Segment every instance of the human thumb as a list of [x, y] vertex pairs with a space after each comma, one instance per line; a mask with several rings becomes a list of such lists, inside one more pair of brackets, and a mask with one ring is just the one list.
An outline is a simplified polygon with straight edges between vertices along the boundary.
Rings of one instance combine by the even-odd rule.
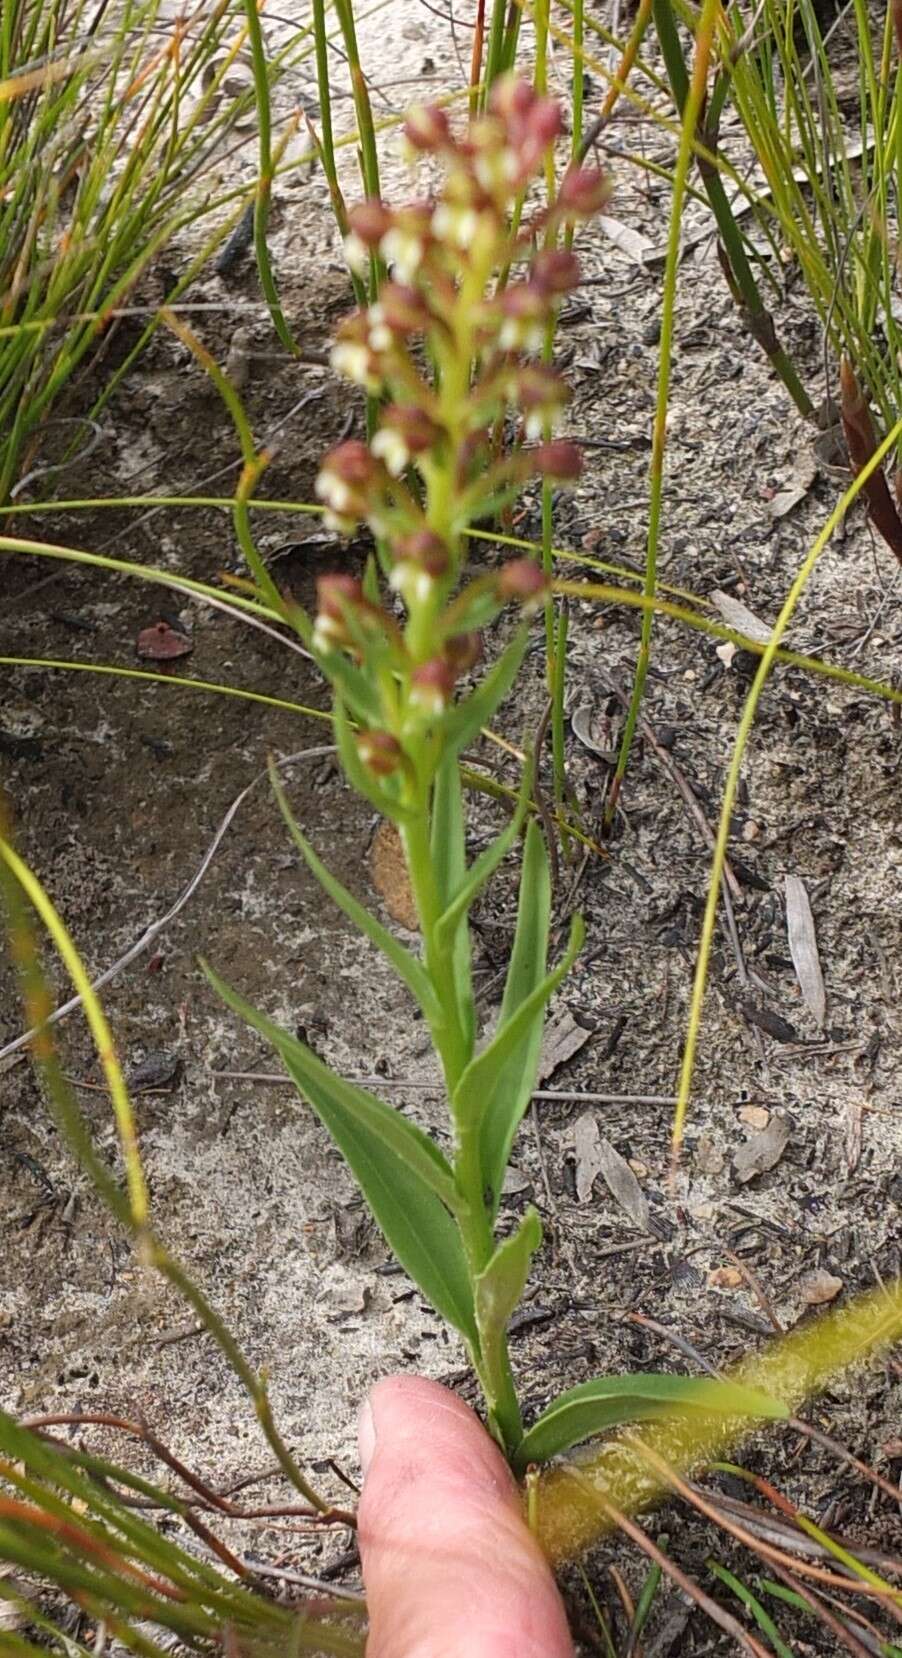
[[573, 1649], [562, 1604], [546, 1559], [524, 1522], [516, 1485], [499, 1450], [468, 1407], [438, 1384], [419, 1377], [397, 1376], [377, 1383], [361, 1411], [359, 1434], [364, 1483], [358, 1514], [358, 1534], [370, 1623], [366, 1658], [572, 1658]]

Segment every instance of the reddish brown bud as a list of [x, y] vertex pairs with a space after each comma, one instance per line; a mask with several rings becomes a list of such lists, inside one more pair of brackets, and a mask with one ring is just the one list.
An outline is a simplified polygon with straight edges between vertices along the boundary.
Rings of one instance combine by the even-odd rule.
[[550, 481], [573, 482], [579, 478], [582, 468], [582, 458], [579, 449], [571, 442], [564, 440], [553, 440], [539, 445], [531, 454], [535, 471]]
[[443, 657], [435, 657], [419, 665], [411, 673], [411, 701], [426, 711], [432, 713], [442, 712], [452, 699], [456, 675], [449, 662]]
[[453, 143], [450, 127], [446, 113], [442, 108], [434, 104], [416, 106], [411, 110], [404, 127], [405, 137], [414, 149], [424, 152], [434, 152], [448, 147]]
[[525, 120], [536, 103], [536, 94], [529, 83], [510, 73], [499, 78], [493, 85], [489, 102], [491, 112], [506, 121], [516, 120], [521, 122]]
[[475, 631], [470, 631], [449, 638], [445, 645], [445, 658], [455, 678], [469, 671], [478, 664], [483, 655], [481, 635]]
[[532, 285], [546, 293], [560, 295], [573, 291], [579, 284], [581, 272], [578, 259], [574, 254], [564, 249], [549, 249], [540, 250], [532, 262], [530, 277]]
[[562, 180], [558, 196], [557, 206], [568, 217], [588, 218], [598, 212], [607, 202], [610, 192], [607, 175], [599, 168], [575, 166], [569, 169]]
[[450, 561], [448, 549], [445, 541], [434, 532], [424, 528], [399, 539], [394, 547], [396, 558], [400, 561], [414, 563], [428, 575], [435, 578], [445, 575], [449, 567]]
[[552, 99], [542, 98], [536, 101], [529, 113], [527, 124], [529, 138], [539, 153], [543, 152], [559, 135], [562, 129], [562, 116], [559, 104]]
[[396, 282], [386, 282], [381, 288], [377, 304], [379, 317], [393, 333], [404, 335], [425, 330], [432, 322], [432, 315], [424, 296], [414, 287]]
[[388, 731], [378, 730], [362, 730], [356, 737], [357, 749], [361, 759], [368, 770], [380, 777], [386, 777], [395, 773], [403, 763], [404, 755], [400, 744]]
[[360, 440], [347, 440], [329, 451], [323, 459], [322, 468], [340, 478], [354, 490], [367, 486], [372, 480], [376, 469], [372, 454], [366, 443]]
[[497, 578], [497, 595], [503, 602], [513, 598], [526, 604], [544, 594], [547, 588], [547, 579], [541, 566], [533, 560], [524, 558], [508, 562], [504, 565]]
[[316, 578], [316, 589], [319, 614], [334, 619], [342, 619], [347, 607], [359, 605], [365, 601], [361, 582], [356, 578], [341, 573], [330, 573]]
[[348, 228], [369, 249], [375, 249], [393, 222], [393, 214], [381, 200], [373, 198], [356, 204], [348, 212]]

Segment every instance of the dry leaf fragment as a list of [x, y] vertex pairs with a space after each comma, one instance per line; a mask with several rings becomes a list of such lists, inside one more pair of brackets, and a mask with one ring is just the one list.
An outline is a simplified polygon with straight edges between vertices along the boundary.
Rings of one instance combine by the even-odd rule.
[[409, 931], [418, 930], [418, 916], [408, 877], [401, 841], [396, 826], [388, 820], [382, 820], [373, 839], [370, 854], [370, 871], [373, 884], [380, 896], [391, 919]]
[[568, 1010], [564, 1010], [561, 1014], [551, 1019], [544, 1032], [536, 1085], [540, 1088], [558, 1069], [581, 1050], [590, 1039], [592, 1032], [579, 1025]]
[[855, 1171], [860, 1161], [862, 1146], [862, 1132], [863, 1106], [861, 1102], [856, 1100], [848, 1100], [845, 1107], [845, 1135], [844, 1139], [847, 1167], [850, 1173]]
[[740, 1287], [743, 1281], [741, 1272], [734, 1266], [722, 1266], [711, 1271], [708, 1276], [708, 1286], [713, 1288], [734, 1289]]
[[714, 1176], [722, 1172], [726, 1160], [722, 1150], [708, 1134], [702, 1134], [699, 1139], [695, 1155], [695, 1167], [699, 1173]]
[[824, 1024], [826, 1009], [826, 998], [813, 917], [806, 888], [800, 877], [787, 874], [785, 878], [785, 895], [787, 928], [790, 953], [804, 1000], [820, 1028]]
[[575, 1179], [577, 1200], [583, 1204], [590, 1199], [595, 1179], [602, 1167], [599, 1152], [600, 1134], [595, 1116], [590, 1110], [581, 1114], [574, 1124], [573, 1133], [573, 1145], [575, 1156]]
[[655, 245], [648, 237], [620, 221], [604, 215], [599, 215], [595, 222], [600, 230], [617, 249], [640, 264], [644, 264], [650, 255], [655, 253]]
[[737, 1113], [738, 1119], [746, 1126], [759, 1131], [767, 1127], [770, 1121], [770, 1111], [765, 1107], [753, 1105], [748, 1105], [741, 1108]]
[[775, 1112], [766, 1128], [760, 1132], [754, 1133], [740, 1146], [734, 1155], [733, 1163], [736, 1177], [741, 1183], [745, 1183], [773, 1168], [780, 1160], [790, 1139], [790, 1126], [785, 1117]]
[[713, 590], [709, 596], [713, 604], [728, 626], [759, 643], [766, 644], [770, 641], [771, 627], [756, 617], [752, 611], [732, 595], [719, 590]]
[[812, 453], [801, 456], [791, 476], [786, 483], [774, 496], [770, 502], [767, 509], [770, 517], [777, 520], [789, 514], [806, 496], [817, 476], [817, 463]]
[[640, 1231], [650, 1231], [648, 1205], [635, 1174], [627, 1162], [604, 1137], [599, 1137], [600, 1172], [612, 1196]]
[[804, 1278], [801, 1285], [804, 1303], [809, 1306], [822, 1305], [834, 1301], [844, 1286], [843, 1280], [822, 1269], [817, 1269]]

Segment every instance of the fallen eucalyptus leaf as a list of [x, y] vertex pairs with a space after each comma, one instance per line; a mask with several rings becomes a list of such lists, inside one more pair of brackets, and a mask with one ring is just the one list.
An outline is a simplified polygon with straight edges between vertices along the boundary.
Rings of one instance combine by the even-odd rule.
[[720, 590], [713, 590], [709, 596], [712, 603], [728, 626], [760, 644], [768, 644], [772, 631], [769, 625], [763, 622], [746, 606], [733, 596]]
[[788, 874], [785, 878], [785, 895], [787, 927], [790, 954], [803, 997], [819, 1028], [823, 1027], [826, 1010], [826, 996], [817, 943], [814, 921], [806, 888], [800, 877]]

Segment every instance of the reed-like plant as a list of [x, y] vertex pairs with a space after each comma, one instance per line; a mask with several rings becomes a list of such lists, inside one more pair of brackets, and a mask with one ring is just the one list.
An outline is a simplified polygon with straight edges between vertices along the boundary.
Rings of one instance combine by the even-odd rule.
[[[120, 370], [110, 372], [86, 414], [84, 392], [70, 408], [65, 393], [102, 355], [117, 313], [133, 298], [140, 279], [180, 230], [213, 215], [199, 245], [195, 231], [187, 268], [173, 290], [181, 292], [244, 211], [249, 189], [219, 184], [225, 161], [253, 139], [237, 129], [257, 104], [269, 159], [268, 86], [285, 62], [283, 54], [263, 61], [258, 29], [252, 32], [257, 85], [229, 92], [229, 71], [246, 44], [248, 30], [240, 0], [195, 8], [175, 18], [161, 0], [126, 0], [113, 11], [78, 0], [6, 0], [0, 11], [0, 506], [6, 505], [16, 485], [91, 446], [92, 424]], [[263, 222], [270, 180], [261, 166], [258, 219]]]

